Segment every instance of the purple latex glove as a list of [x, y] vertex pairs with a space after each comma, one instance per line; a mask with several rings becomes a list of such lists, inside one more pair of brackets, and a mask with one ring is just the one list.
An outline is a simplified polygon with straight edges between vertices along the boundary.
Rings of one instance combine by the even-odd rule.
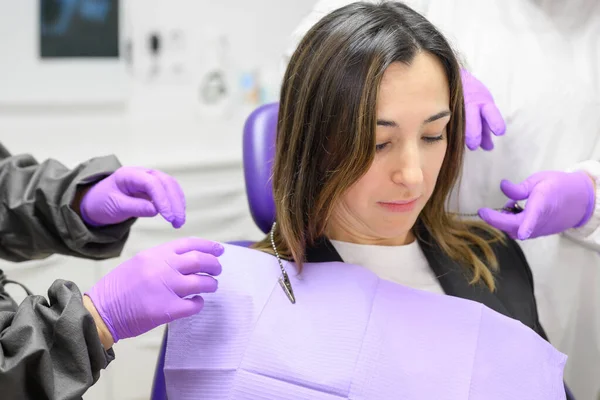
[[181, 227], [185, 222], [185, 197], [182, 189], [175, 179], [161, 171], [137, 167], [121, 167], [111, 175], [97, 183], [84, 195], [80, 207], [81, 218], [90, 226], [99, 226], [117, 224], [135, 217], [153, 217], [159, 213], [175, 228]]
[[487, 208], [479, 209], [479, 216], [490, 225], [505, 232], [513, 239], [517, 238], [521, 240], [560, 233], [568, 229], [580, 227], [586, 223], [592, 216], [595, 202], [595, 193], [593, 180], [584, 172], [576, 172], [570, 173], [554, 171], [547, 171], [534, 174], [521, 183], [516, 185], [506, 180], [501, 181], [501, 189], [505, 195], [511, 199], [505, 206], [512, 207], [519, 200], [528, 199], [524, 210], [518, 214], [513, 214], [506, 212], [500, 212]]
[[471, 150], [476, 150], [479, 146], [484, 150], [492, 150], [494, 147], [492, 140], [492, 134], [499, 136], [504, 135], [506, 128], [504, 120], [495, 104], [492, 96], [488, 89], [477, 79], [466, 70], [461, 68], [461, 76], [464, 94], [466, 127], [465, 134], [466, 145]]
[[111, 334], [115, 343], [121, 339], [137, 336], [163, 324], [198, 313], [203, 308], [204, 300], [198, 294], [215, 292], [218, 285], [216, 279], [212, 277], [221, 274], [221, 265], [217, 257], [223, 254], [223, 246], [215, 242], [197, 238], [184, 238], [143, 251], [121, 264], [105, 276], [87, 293]]

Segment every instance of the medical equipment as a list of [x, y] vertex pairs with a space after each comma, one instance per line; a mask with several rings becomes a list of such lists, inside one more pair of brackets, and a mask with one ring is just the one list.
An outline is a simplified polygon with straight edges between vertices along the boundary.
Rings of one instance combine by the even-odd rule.
[[161, 54], [162, 48], [162, 42], [161, 37], [159, 33], [154, 32], [149, 35], [148, 40], [148, 50], [150, 54], [151, 58], [150, 79], [158, 75], [160, 69], [159, 66], [159, 59]]
[[[497, 211], [501, 211], [513, 214], [518, 214], [524, 211], [524, 207], [523, 209], [519, 204], [515, 203], [512, 207], [507, 207], [507, 206], [500, 208], [496, 208], [493, 210]], [[457, 213], [454, 215], [458, 215], [462, 217], [476, 217], [480, 216], [476, 213]]]
[[39, 49], [41, 58], [88, 58], [92, 57], [111, 58], [119, 58], [119, 0], [41, 0], [40, 4]]
[[213, 105], [218, 103], [227, 96], [227, 89], [226, 80], [222, 71], [220, 70], [214, 70], [207, 74], [202, 83], [200, 89], [200, 98], [202, 102], [209, 105]]
[[217, 38], [215, 51], [216, 53], [215, 65], [210, 66], [201, 81], [199, 87], [199, 99], [201, 104], [209, 106], [217, 106], [226, 102], [231, 96], [232, 92], [230, 83], [231, 81], [227, 71], [230, 61], [230, 43], [226, 36], [221, 35]]

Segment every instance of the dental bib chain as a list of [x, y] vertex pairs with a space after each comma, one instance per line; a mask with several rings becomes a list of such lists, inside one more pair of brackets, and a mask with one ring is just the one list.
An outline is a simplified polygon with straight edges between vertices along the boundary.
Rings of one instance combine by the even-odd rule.
[[282, 274], [278, 281], [283, 290], [288, 298], [293, 305], [296, 301], [289, 277], [283, 265], [283, 263], [277, 250], [274, 239], [274, 233], [276, 225], [276, 222], [274, 222], [271, 229], [270, 234], [270, 239], [272, 247], [280, 267]]
[[[496, 208], [493, 210], [502, 212], [502, 211], [514, 214], [518, 214], [525, 210], [521, 206], [517, 204], [516, 204], [512, 207], [508, 207]], [[478, 213], [453, 213], [461, 217], [479, 217]]]

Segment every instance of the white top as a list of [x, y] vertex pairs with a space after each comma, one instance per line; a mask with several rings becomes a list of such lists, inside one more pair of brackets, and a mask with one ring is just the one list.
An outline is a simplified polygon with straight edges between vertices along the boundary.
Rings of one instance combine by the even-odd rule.
[[386, 246], [357, 244], [332, 240], [333, 245], [345, 262], [365, 267], [383, 279], [417, 289], [442, 294], [444, 292], [429, 264], [417, 241], [403, 246]]

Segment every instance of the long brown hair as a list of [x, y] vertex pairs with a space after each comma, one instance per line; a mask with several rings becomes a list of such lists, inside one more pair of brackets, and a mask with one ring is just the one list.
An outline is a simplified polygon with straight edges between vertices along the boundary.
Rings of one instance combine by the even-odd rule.
[[[374, 158], [377, 96], [384, 70], [393, 62], [410, 63], [418, 52], [427, 52], [435, 56], [443, 66], [449, 83], [451, 117], [447, 129], [447, 151], [432, 196], [420, 214], [418, 224], [426, 229], [446, 254], [472, 270], [472, 283], [483, 280], [490, 289], [495, 289], [492, 270], [497, 268], [497, 260], [489, 242], [501, 238], [501, 234], [481, 223], [463, 221], [446, 212], [447, 199], [460, 174], [464, 150], [464, 104], [459, 63], [449, 44], [440, 32], [421, 15], [401, 3], [391, 2], [376, 4], [357, 2], [339, 9], [326, 16], [307, 33], [292, 56], [285, 74], [280, 99], [275, 158], [273, 166], [273, 185], [277, 226], [274, 237], [278, 251], [283, 257], [294, 260], [300, 270], [305, 257], [305, 249], [323, 235], [334, 206], [350, 186], [366, 173]], [[267, 252], [272, 252], [269, 236], [252, 247]]]

